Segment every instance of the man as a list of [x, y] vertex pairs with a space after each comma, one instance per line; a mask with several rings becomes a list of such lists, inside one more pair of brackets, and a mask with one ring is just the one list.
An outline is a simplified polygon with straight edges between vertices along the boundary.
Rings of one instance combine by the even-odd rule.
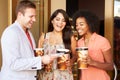
[[6, 29], [5, 30], [2, 35], [1, 39], [2, 55], [2, 66], [1, 71], [0, 80], [36, 80], [36, 75], [37, 77], [36, 71], [40, 69], [41, 69], [42, 63], [44, 64], [48, 64], [49, 63], [54, 59], [57, 57], [53, 56], [51, 57], [47, 55], [40, 57], [34, 57], [34, 50], [36, 46], [34, 40], [34, 39], [29, 29], [32, 28], [32, 24], [37, 20], [35, 19], [36, 13], [36, 8], [35, 4], [27, 0], [23, 0], [25, 1], [21, 1], [17, 6], [16, 11], [17, 18], [15, 22]]

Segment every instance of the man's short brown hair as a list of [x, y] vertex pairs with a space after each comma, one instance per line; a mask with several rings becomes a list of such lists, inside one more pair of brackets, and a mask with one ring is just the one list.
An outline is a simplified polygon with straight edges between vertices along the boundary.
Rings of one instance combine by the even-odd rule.
[[20, 12], [24, 14], [25, 13], [25, 9], [28, 8], [32, 8], [36, 9], [36, 5], [32, 2], [28, 0], [23, 0], [19, 2], [16, 8], [16, 14], [17, 16], [18, 12]]

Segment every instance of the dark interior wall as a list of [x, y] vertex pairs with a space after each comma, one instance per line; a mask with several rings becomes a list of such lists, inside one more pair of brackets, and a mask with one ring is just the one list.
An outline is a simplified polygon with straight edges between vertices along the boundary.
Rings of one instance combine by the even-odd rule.
[[100, 24], [99, 33], [100, 35], [104, 36], [104, 14], [105, 4], [105, 0], [77, 0], [79, 1], [78, 4], [78, 8], [81, 9], [86, 9], [94, 13], [98, 16], [100, 20]]
[[66, 0], [66, 11], [69, 16], [72, 17], [75, 12], [80, 9], [86, 9], [94, 13], [99, 17], [100, 21], [100, 33], [103, 37], [104, 35], [104, 14], [105, 4], [105, 0], [73, 0], [75, 1], [71, 0]]
[[97, 15], [98, 15], [101, 20], [104, 20], [104, 14], [105, 4], [105, 0], [77, 0], [79, 1], [78, 4], [79, 9], [87, 9], [91, 11]]
[[66, 11], [69, 16], [70, 16], [71, 18], [75, 11], [76, 12], [78, 9], [78, 4], [79, 0], [66, 0]]
[[105, 4], [105, 0], [73, 0], [75, 1], [71, 0], [66, 0], [66, 11], [71, 18], [74, 13], [75, 12], [79, 9], [86, 9], [91, 11], [97, 15], [98, 15], [101, 20], [104, 20], [104, 14]]

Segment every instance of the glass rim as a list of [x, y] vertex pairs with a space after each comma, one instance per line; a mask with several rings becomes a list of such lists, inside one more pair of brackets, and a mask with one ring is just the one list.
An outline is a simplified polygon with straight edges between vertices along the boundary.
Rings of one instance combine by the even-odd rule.
[[56, 49], [57, 51], [64, 52], [69, 52], [71, 50], [67, 49]]
[[44, 48], [36, 48], [33, 50], [44, 50]]
[[76, 47], [76, 50], [88, 50], [88, 47]]

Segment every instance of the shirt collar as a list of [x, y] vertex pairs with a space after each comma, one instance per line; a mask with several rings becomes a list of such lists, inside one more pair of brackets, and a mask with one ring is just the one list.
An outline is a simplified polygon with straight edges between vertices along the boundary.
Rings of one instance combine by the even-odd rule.
[[[95, 31], [90, 38], [90, 40], [93, 40], [91, 41], [95, 40], [95, 39], [97, 35], [97, 33]], [[83, 36], [81, 39], [84, 40]]]

